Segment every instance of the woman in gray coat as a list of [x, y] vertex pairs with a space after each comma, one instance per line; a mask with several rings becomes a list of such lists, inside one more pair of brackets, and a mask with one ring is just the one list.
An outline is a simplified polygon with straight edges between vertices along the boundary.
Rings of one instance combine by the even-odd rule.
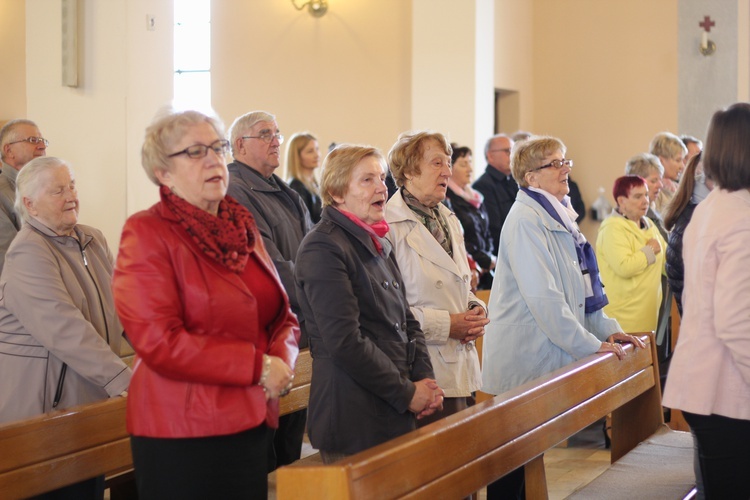
[[308, 418], [308, 431], [312, 445], [320, 450], [324, 462], [329, 463], [394, 438], [415, 428], [416, 419], [431, 414], [442, 406], [443, 391], [437, 386], [421, 329], [410, 311], [402, 283], [402, 278], [388, 242], [384, 237], [388, 230], [384, 217], [387, 189], [385, 183], [385, 162], [381, 152], [371, 147], [342, 145], [331, 152], [324, 162], [321, 187], [324, 208], [321, 221], [304, 239], [298, 253], [295, 273], [298, 295], [310, 340], [313, 368]]
[[[73, 171], [65, 161], [50, 156], [33, 159], [18, 173], [15, 208], [24, 224], [9, 248], [0, 281], [0, 423], [31, 417], [53, 410], [119, 396], [128, 388], [131, 371], [118, 355], [123, 329], [115, 313], [111, 289], [112, 255], [100, 230], [77, 223], [79, 206]], [[103, 477], [74, 486], [74, 498], [103, 498]]]

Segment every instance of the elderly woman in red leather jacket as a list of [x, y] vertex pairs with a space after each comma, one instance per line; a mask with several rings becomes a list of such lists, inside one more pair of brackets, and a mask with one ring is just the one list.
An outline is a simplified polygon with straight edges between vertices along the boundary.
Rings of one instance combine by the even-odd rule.
[[221, 122], [193, 110], [158, 117], [146, 132], [141, 161], [150, 179], [160, 187], [161, 202], [129, 218], [124, 228], [113, 283], [117, 311], [137, 354], [128, 402], [128, 429], [131, 434], [136, 478], [141, 498], [232, 498], [264, 494], [267, 488], [267, 434], [278, 422], [278, 397], [290, 389], [298, 347], [299, 327], [250, 213], [226, 194], [228, 177], [225, 157], [228, 147]]

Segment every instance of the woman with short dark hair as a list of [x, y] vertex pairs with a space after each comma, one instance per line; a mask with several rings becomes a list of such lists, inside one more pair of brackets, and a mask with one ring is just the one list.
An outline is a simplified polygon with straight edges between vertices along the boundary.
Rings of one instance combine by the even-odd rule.
[[452, 166], [452, 174], [448, 182], [447, 198], [450, 202], [450, 206], [460, 221], [464, 231], [464, 240], [468, 254], [479, 268], [478, 289], [490, 289], [495, 267], [495, 256], [492, 237], [489, 228], [489, 221], [486, 209], [483, 202], [483, 195], [471, 187], [473, 169], [472, 158], [472, 152], [469, 147], [452, 146], [451, 162]]

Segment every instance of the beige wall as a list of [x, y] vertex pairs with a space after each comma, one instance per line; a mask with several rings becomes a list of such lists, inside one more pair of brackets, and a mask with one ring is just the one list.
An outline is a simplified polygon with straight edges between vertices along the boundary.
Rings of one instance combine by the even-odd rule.
[[529, 130], [533, 129], [534, 119], [533, 74], [534, 66], [534, 43], [533, 2], [513, 0], [496, 0], [495, 15], [495, 49], [494, 74], [495, 88], [516, 93], [510, 99], [509, 109], [504, 109], [505, 115], [511, 112], [512, 116], [501, 119], [501, 123], [508, 125], [501, 127], [501, 132], [512, 133], [519, 129]]
[[261, 109], [275, 113], [281, 132], [288, 137], [294, 132], [308, 130], [316, 134], [324, 151], [330, 142], [371, 143], [387, 152], [399, 133], [410, 126], [411, 2], [400, 0], [363, 1], [329, 0], [329, 11], [323, 18], [314, 18], [305, 11], [297, 12], [289, 1], [272, 1], [221, 0], [212, 3], [212, 70], [213, 106], [228, 127], [236, 117], [252, 110]]
[[[623, 174], [625, 162], [633, 155], [647, 150], [652, 137], [661, 130], [677, 131], [678, 86], [677, 75], [677, 0], [631, 0], [624, 2], [617, 0], [535, 0], [533, 16], [534, 105], [533, 132], [561, 137], [568, 148], [567, 156], [576, 162], [572, 175], [579, 186], [588, 207], [596, 197], [599, 185], [605, 187], [611, 203], [611, 189], [614, 179]], [[595, 241], [597, 226], [588, 219], [581, 227], [589, 240]]]
[[25, 2], [18, 0], [0, 0], [0, 122], [6, 121], [17, 118], [27, 118], [26, 111], [26, 53], [24, 49], [25, 33]]
[[[492, 131], [493, 121], [494, 76], [493, 71], [494, 49], [493, 23], [494, 2], [490, 0], [472, 0], [460, 2], [453, 0], [415, 0], [412, 24], [411, 107], [411, 128], [436, 130], [445, 134], [450, 141], [476, 149]], [[436, 26], [449, 27], [449, 29], [436, 29]]]
[[[145, 207], [156, 199], [156, 187], [149, 184], [140, 168], [139, 153], [144, 129], [158, 107], [171, 99], [172, 85], [171, 52], [171, 1], [125, 0], [82, 0], [79, 4], [81, 63], [78, 89], [61, 86], [61, 8], [49, 8], [49, 0], [27, 0], [27, 11], [35, 14], [27, 17], [27, 77], [28, 111], [50, 142], [47, 155], [62, 157], [71, 163], [76, 173], [81, 207], [80, 222], [102, 229], [113, 249], [117, 248], [122, 226], [128, 213]], [[146, 32], [145, 12], [155, 12], [164, 21], [155, 32]]]

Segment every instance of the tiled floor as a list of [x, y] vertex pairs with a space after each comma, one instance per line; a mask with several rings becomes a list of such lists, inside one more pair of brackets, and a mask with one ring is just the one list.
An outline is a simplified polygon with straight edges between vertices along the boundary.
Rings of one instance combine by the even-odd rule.
[[585, 485], [607, 469], [610, 463], [610, 451], [604, 448], [604, 440], [602, 432], [602, 424], [598, 423], [586, 429], [570, 439], [567, 446], [554, 448], [545, 454], [545, 462], [549, 499], [554, 500], [565, 498], [579, 487]]
[[[604, 440], [602, 430], [602, 423], [597, 423], [579, 433], [568, 440], [567, 446], [559, 446], [548, 451], [545, 455], [545, 469], [547, 481], [549, 500], [557, 500], [564, 499], [579, 487], [585, 485], [607, 469], [609, 465], [610, 457], [610, 451], [604, 447]], [[478, 496], [478, 500], [486, 500], [485, 490], [481, 490]]]

